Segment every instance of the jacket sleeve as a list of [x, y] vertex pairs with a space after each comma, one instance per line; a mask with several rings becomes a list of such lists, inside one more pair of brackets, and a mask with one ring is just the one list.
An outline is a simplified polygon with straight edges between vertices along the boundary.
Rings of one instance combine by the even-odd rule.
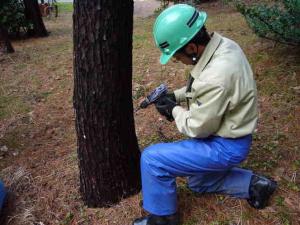
[[194, 96], [191, 96], [191, 100], [190, 109], [188, 110], [180, 106], [177, 106], [173, 109], [172, 113], [176, 123], [178, 130], [182, 133], [190, 137], [195, 137], [202, 138], [207, 137], [216, 132], [220, 126], [221, 121], [224, 113], [229, 103], [229, 98], [227, 92], [225, 88], [221, 86], [210, 84], [205, 83], [200, 81], [194, 81], [198, 83], [192, 86], [196, 87]]
[[174, 91], [175, 96], [177, 104], [178, 103], [185, 101], [186, 97], [185, 98], [186, 86], [183, 87]]

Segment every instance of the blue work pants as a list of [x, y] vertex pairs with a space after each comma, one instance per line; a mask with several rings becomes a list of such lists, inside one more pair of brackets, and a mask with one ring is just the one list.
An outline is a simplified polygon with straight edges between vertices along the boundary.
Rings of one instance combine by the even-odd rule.
[[215, 136], [203, 139], [192, 139], [169, 143], [160, 143], [148, 147], [143, 151], [141, 159], [142, 188], [143, 200], [143, 208], [150, 213], [157, 215], [169, 215], [175, 213], [177, 209], [176, 177], [188, 177], [188, 185], [191, 190], [201, 193], [220, 193], [239, 198], [249, 198], [248, 191], [252, 174], [252, 171], [236, 167], [247, 157], [253, 137], [250, 135], [244, 137], [235, 139], [218, 137]]
[[1, 216], [1, 211], [4, 204], [5, 200], [7, 196], [7, 192], [5, 187], [2, 181], [0, 179], [0, 214]]

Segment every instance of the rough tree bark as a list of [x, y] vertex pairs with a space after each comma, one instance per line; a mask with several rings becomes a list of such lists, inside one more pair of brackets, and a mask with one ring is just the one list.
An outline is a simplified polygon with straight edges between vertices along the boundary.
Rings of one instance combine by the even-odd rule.
[[22, 0], [24, 1], [25, 11], [25, 15], [27, 19], [33, 23], [33, 30], [31, 30], [29, 31], [29, 35], [40, 37], [44, 37], [48, 36], [48, 33], [43, 22], [42, 17], [37, 0]]
[[75, 0], [73, 20], [74, 25], [74, 104], [76, 119], [77, 145], [80, 173], [80, 189], [84, 200], [87, 205], [93, 207], [109, 206], [123, 198], [137, 193], [140, 189], [140, 176], [139, 163], [140, 157], [134, 125], [132, 97], [132, 42], [133, 20], [133, 0]]
[[10, 41], [8, 35], [7, 29], [0, 24], [0, 52], [7, 53], [13, 53], [14, 51], [13, 46], [12, 46]]

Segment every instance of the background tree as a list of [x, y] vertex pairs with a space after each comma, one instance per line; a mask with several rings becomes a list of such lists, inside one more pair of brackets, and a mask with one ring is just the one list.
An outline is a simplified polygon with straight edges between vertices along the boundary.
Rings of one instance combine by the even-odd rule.
[[24, 0], [25, 10], [25, 15], [27, 19], [27, 20], [31, 21], [32, 25], [32, 29], [29, 30], [29, 35], [40, 37], [43, 37], [48, 36], [48, 33], [43, 22], [39, 6], [37, 0]]
[[44, 25], [41, 15], [37, 0], [1, 0], [0, 3], [0, 48], [2, 52], [14, 52], [13, 48], [10, 41], [10, 37], [18, 38], [22, 35], [36, 36], [41, 37], [48, 36], [48, 33]]
[[132, 95], [132, 42], [133, 20], [133, 0], [75, 0], [73, 20], [74, 26], [74, 104], [76, 119], [77, 145], [80, 173], [80, 189], [84, 200], [88, 206], [96, 207], [109, 206], [123, 198], [136, 193], [140, 190], [140, 176], [139, 161], [140, 157], [134, 125]]
[[26, 19], [25, 14], [25, 7], [23, 1], [19, 0], [1, 0], [0, 3], [0, 23], [2, 27], [5, 27], [10, 35], [16, 37], [20, 37], [21, 32], [22, 33], [26, 33], [28, 32], [26, 31], [32, 27], [32, 23]]
[[0, 3], [0, 51], [5, 53], [9, 53], [14, 52], [14, 50], [12, 46], [9, 38], [9, 34], [16, 36], [19, 36], [21, 28], [26, 29], [27, 24], [26, 21], [24, 14], [24, 9], [23, 4], [21, 1], [17, 0], [1, 0]]
[[246, 5], [243, 1], [234, 1], [237, 8], [245, 17], [247, 21], [250, 26], [259, 36], [280, 42], [288, 44], [296, 45], [300, 45], [300, 0], [282, 0], [270, 5], [262, 4], [257, 4], [250, 6]]
[[4, 26], [0, 24], [0, 52], [7, 53], [13, 53], [14, 51], [14, 50], [9, 39], [7, 30]]

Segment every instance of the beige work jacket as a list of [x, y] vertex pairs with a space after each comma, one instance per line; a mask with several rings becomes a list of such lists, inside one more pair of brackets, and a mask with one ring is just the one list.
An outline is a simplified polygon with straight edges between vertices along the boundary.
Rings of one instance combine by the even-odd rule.
[[173, 109], [172, 113], [179, 131], [187, 136], [201, 138], [213, 135], [229, 138], [238, 138], [252, 133], [256, 127], [258, 115], [257, 110], [257, 94], [256, 85], [253, 77], [253, 73], [245, 55], [237, 43], [231, 40], [226, 38], [215, 32], [205, 49], [203, 54], [191, 72], [191, 76], [187, 86], [175, 91], [176, 101], [179, 102], [187, 101], [188, 107], [187, 109], [181, 106], [177, 106]]

